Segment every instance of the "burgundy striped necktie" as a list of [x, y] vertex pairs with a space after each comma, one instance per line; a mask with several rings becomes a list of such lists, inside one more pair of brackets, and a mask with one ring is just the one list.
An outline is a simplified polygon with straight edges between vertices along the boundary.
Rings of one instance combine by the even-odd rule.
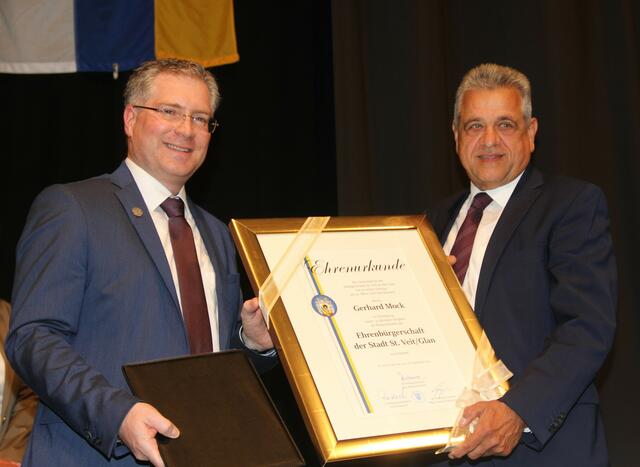
[[176, 266], [181, 300], [182, 312], [188, 336], [191, 354], [213, 352], [211, 331], [205, 294], [192, 231], [184, 216], [184, 202], [179, 198], [173, 198], [169, 197], [160, 205], [168, 216], [169, 230]]
[[491, 203], [492, 199], [488, 194], [480, 191], [474, 198], [458, 233], [450, 254], [456, 257], [456, 263], [452, 266], [460, 283], [463, 284], [468, 267], [475, 237], [483, 212], [487, 205]]

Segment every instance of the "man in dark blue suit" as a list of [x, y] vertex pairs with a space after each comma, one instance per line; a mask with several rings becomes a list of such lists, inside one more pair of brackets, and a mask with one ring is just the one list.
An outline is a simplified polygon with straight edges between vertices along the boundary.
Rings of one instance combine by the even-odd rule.
[[[474, 432], [449, 455], [452, 460], [442, 465], [477, 465], [511, 465], [520, 467], [569, 466], [607, 466], [608, 458], [597, 394], [593, 381], [611, 346], [615, 329], [616, 271], [609, 230], [607, 207], [602, 191], [590, 184], [567, 178], [543, 175], [530, 164], [538, 121], [531, 116], [531, 93], [528, 78], [514, 69], [486, 63], [473, 69], [466, 75], [457, 91], [453, 127], [458, 156], [470, 179], [470, 189], [451, 197], [429, 212], [430, 219], [444, 246], [445, 252], [453, 256], [459, 251], [456, 270], [462, 286], [497, 354], [514, 374], [509, 392], [498, 401], [480, 402], [465, 409], [462, 424], [477, 423]], [[467, 214], [477, 208], [474, 201], [478, 193], [489, 194], [477, 229], [463, 238], [470, 230], [462, 227]]]
[[[144, 64], [130, 77], [125, 94], [124, 126], [128, 141], [128, 157], [114, 173], [75, 183], [49, 187], [35, 199], [17, 250], [17, 266], [13, 298], [14, 310], [5, 349], [16, 371], [42, 398], [23, 465], [56, 467], [112, 465], [135, 466], [137, 458], [163, 467], [155, 439], [157, 433], [170, 437], [179, 437], [179, 429], [153, 407], [136, 399], [128, 389], [121, 370], [122, 364], [189, 354], [194, 334], [201, 332], [207, 349], [215, 351], [234, 347], [249, 348], [257, 361], [274, 359], [266, 355], [273, 346], [255, 299], [242, 303], [234, 248], [226, 226], [188, 199], [183, 186], [204, 160], [215, 123], [213, 117], [219, 97], [214, 77], [197, 63], [168, 59]], [[188, 281], [183, 279], [173, 232], [164, 209], [166, 199], [185, 207], [181, 227], [192, 233], [190, 268], [200, 271]], [[200, 326], [189, 326], [185, 307], [197, 282], [202, 299], [198, 302]]]

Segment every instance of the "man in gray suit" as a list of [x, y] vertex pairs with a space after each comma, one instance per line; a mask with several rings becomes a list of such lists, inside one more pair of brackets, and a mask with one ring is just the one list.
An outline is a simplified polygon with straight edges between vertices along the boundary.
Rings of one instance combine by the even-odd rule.
[[[112, 465], [135, 466], [139, 459], [163, 467], [155, 439], [157, 433], [173, 438], [179, 436], [179, 429], [153, 407], [136, 399], [128, 389], [121, 370], [122, 364], [189, 354], [194, 334], [204, 332], [210, 350], [217, 351], [234, 347], [247, 348], [258, 363], [275, 359], [267, 354], [273, 346], [255, 298], [242, 304], [233, 244], [225, 225], [188, 199], [184, 185], [204, 161], [215, 123], [213, 117], [219, 97], [214, 77], [199, 65], [187, 61], [168, 59], [145, 63], [130, 77], [125, 94], [124, 125], [128, 141], [128, 157], [114, 173], [75, 183], [49, 187], [35, 199], [17, 249], [17, 264], [13, 298], [14, 311], [6, 344], [7, 355], [19, 375], [42, 399], [23, 465], [56, 467]], [[199, 274], [183, 281], [178, 250], [165, 206], [168, 201], [184, 206], [183, 224], [192, 233], [191, 252], [195, 249]], [[191, 326], [185, 310], [193, 295], [183, 293], [198, 282], [205, 325]]]

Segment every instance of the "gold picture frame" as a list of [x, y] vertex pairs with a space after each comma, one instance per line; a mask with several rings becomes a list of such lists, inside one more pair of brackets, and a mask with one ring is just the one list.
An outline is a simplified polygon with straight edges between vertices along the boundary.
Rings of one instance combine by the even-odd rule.
[[[424, 215], [395, 216], [332, 217], [310, 251], [309, 261], [301, 265], [299, 282], [291, 281], [269, 314], [270, 330], [283, 367], [312, 440], [321, 458], [326, 462], [422, 450], [435, 450], [445, 445], [458, 409], [449, 407], [472, 376], [473, 356], [483, 332], [451, 268], [435, 233]], [[304, 222], [305, 218], [282, 218], [278, 219], [232, 219], [230, 229], [255, 294]], [[334, 310], [323, 317], [308, 311], [308, 296], [326, 297], [316, 282], [324, 271], [337, 273], [322, 276], [347, 305], [340, 314]], [[440, 368], [456, 383], [442, 380], [446, 391], [428, 379]], [[423, 309], [405, 316], [406, 308], [416, 309], [415, 302], [430, 309], [429, 326], [410, 324], [428, 318]], [[429, 376], [413, 374], [414, 368], [430, 368]], [[404, 297], [395, 303], [386, 303], [386, 296]], [[338, 330], [338, 315], [342, 327], [358, 326], [347, 332]], [[345, 375], [343, 380], [336, 382], [332, 371]], [[304, 280], [315, 285], [316, 292], [307, 290]], [[416, 361], [416, 355], [430, 354], [425, 361]], [[336, 350], [326, 344], [334, 336]], [[359, 266], [335, 265], [342, 260]], [[363, 384], [372, 389], [369, 394], [360, 388]], [[434, 420], [432, 424], [422, 421], [424, 417]], [[403, 310], [386, 310], [397, 305]], [[370, 278], [373, 270], [378, 274], [374, 280]], [[409, 367], [408, 377], [400, 373]], [[400, 382], [392, 381], [397, 373]], [[363, 372], [355, 372], [357, 364]]]

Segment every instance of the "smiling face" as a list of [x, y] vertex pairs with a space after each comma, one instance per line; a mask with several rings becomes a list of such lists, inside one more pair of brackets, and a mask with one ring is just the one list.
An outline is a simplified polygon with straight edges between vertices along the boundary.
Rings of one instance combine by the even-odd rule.
[[465, 92], [461, 100], [459, 121], [453, 128], [457, 153], [471, 181], [482, 190], [489, 190], [506, 184], [515, 179], [528, 165], [535, 146], [534, 141], [537, 128], [537, 120], [531, 117], [528, 126], [522, 111], [522, 99], [518, 91], [513, 86], [493, 89], [472, 89]]
[[[126, 105], [124, 112], [124, 126], [128, 141], [128, 157], [160, 182], [175, 195], [205, 160], [211, 134], [207, 130], [196, 128], [190, 118], [184, 118], [177, 123], [167, 121], [162, 115], [152, 110], [135, 108], [131, 105]], [[145, 102], [134, 102], [134, 104], [150, 107], [157, 107], [161, 105], [168, 105], [188, 115], [199, 113], [211, 116], [210, 95], [206, 85], [202, 80], [170, 73], [160, 73], [155, 79]]]

